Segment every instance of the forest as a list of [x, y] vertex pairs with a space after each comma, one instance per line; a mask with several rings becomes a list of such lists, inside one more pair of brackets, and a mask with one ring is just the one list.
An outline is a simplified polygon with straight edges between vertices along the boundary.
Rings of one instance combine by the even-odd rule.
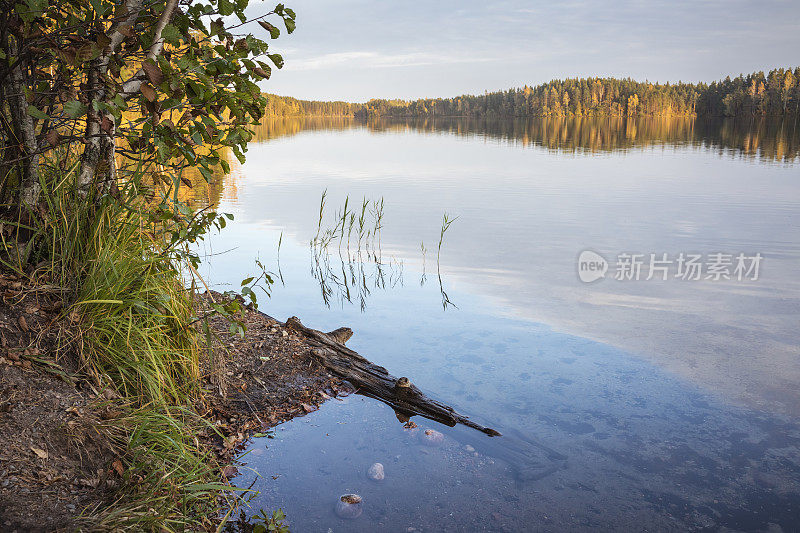
[[294, 98], [269, 95], [266, 115], [274, 117], [298, 116], [413, 117], [451, 116], [496, 118], [501, 117], [582, 116], [752, 116], [759, 115], [782, 116], [798, 116], [800, 108], [800, 67], [747, 74], [710, 83], [660, 83], [642, 82], [627, 78], [572, 78], [564, 80], [554, 80], [544, 84], [474, 95], [463, 95], [451, 98], [429, 98], [410, 101], [400, 100], [373, 99], [363, 104], [298, 100]]

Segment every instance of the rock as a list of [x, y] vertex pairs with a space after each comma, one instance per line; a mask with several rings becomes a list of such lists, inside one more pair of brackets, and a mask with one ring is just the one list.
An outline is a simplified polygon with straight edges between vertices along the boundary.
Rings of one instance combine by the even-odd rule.
[[361, 495], [353, 494], [347, 494], [340, 497], [337, 502], [336, 509], [336, 514], [340, 517], [346, 519], [354, 519], [360, 516], [363, 511]]
[[367, 471], [367, 475], [371, 480], [376, 481], [381, 481], [385, 478], [385, 474], [384, 467], [381, 463], [375, 463], [371, 465]]
[[432, 447], [439, 446], [444, 442], [444, 435], [436, 430], [431, 429], [427, 429], [420, 434], [420, 438], [423, 444], [427, 445]]

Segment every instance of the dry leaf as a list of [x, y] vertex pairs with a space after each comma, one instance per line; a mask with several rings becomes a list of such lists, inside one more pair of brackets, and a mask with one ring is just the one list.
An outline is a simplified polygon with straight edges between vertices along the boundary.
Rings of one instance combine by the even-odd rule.
[[140, 88], [140, 91], [145, 97], [151, 103], [155, 101], [157, 96], [155, 90], [149, 84], [143, 83]]
[[31, 450], [41, 459], [47, 459], [48, 457], [48, 453], [42, 449], [31, 446]]
[[163, 80], [163, 74], [160, 68], [156, 65], [148, 62], [143, 62], [142, 67], [150, 82], [155, 86], [160, 85]]
[[109, 116], [103, 116], [101, 120], [101, 124], [100, 125], [101, 129], [107, 133], [112, 133], [113, 125], [114, 125], [112, 121], [107, 117]]
[[59, 139], [59, 135], [57, 131], [55, 130], [50, 130], [45, 136], [50, 146], [54, 146], [58, 143]]
[[124, 468], [120, 460], [118, 459], [117, 459], [112, 462], [112, 466], [119, 476], [122, 477], [124, 472]]
[[24, 315], [20, 315], [18, 319], [18, 321], [20, 329], [24, 332], [28, 332], [29, 330], [26, 319], [25, 319]]

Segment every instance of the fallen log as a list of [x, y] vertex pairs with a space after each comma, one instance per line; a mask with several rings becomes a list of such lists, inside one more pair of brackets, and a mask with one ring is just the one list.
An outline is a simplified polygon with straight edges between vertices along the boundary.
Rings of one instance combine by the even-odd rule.
[[297, 317], [291, 317], [286, 321], [285, 326], [303, 335], [312, 346], [312, 355], [333, 374], [348, 381], [356, 387], [358, 393], [374, 398], [392, 407], [396, 412], [406, 416], [418, 415], [451, 427], [460, 424], [477, 430], [491, 436], [501, 436], [496, 430], [479, 425], [458, 413], [452, 408], [428, 397], [405, 377], [397, 378], [389, 374], [385, 368], [372, 363], [356, 352], [346, 347], [339, 339], [347, 340], [349, 335], [341, 333], [344, 328], [328, 334], [304, 326]]

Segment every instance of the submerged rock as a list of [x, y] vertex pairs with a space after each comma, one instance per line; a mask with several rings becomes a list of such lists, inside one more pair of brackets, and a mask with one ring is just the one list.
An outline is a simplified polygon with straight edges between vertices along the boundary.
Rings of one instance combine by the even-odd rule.
[[441, 445], [444, 441], [444, 435], [436, 430], [431, 429], [427, 429], [420, 434], [420, 439], [424, 445], [435, 447]]
[[362, 497], [356, 494], [347, 494], [342, 496], [341, 496], [337, 502], [336, 509], [336, 514], [340, 517], [346, 519], [354, 519], [360, 516], [363, 512], [362, 501]]
[[382, 481], [385, 477], [384, 466], [380, 463], [375, 463], [371, 465], [367, 471], [367, 476], [371, 479], [375, 481]]

